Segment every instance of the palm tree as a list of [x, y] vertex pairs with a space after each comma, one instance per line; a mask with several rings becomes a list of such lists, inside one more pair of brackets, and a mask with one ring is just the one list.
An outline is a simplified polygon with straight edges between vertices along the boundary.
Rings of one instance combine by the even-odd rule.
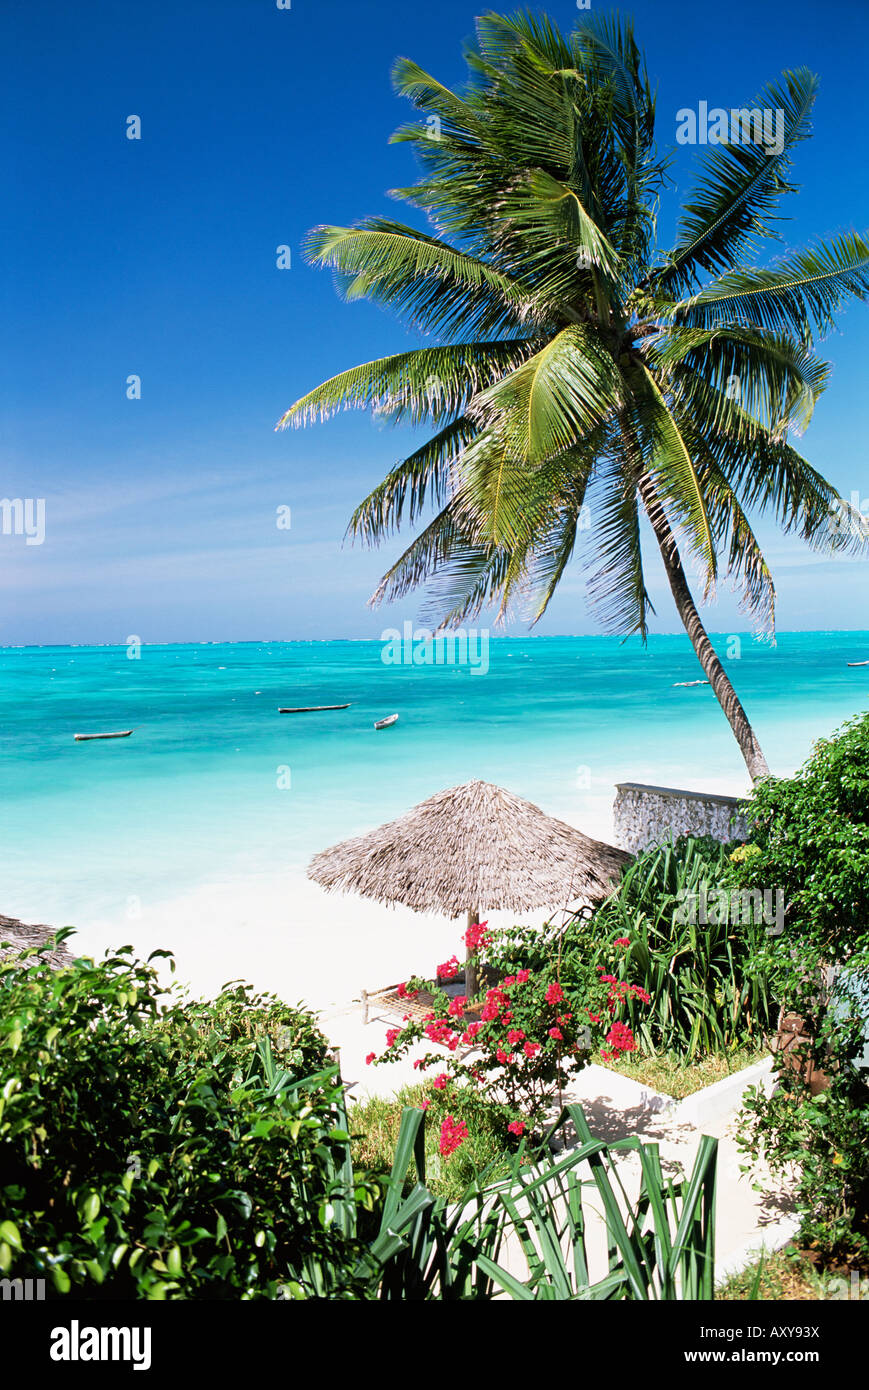
[[348, 407], [370, 407], [391, 422], [429, 423], [436, 430], [356, 508], [349, 530], [374, 545], [433, 505], [436, 513], [383, 578], [371, 602], [395, 599], [430, 580], [439, 627], [454, 625], [496, 602], [502, 619], [519, 598], [532, 622], [541, 617], [579, 541], [587, 552], [589, 596], [609, 631], [646, 636], [651, 605], [644, 576], [640, 518], [645, 514], [659, 548], [678, 612], [754, 779], [769, 772], [757, 738], [700, 620], [680, 551], [689, 555], [707, 599], [721, 570], [736, 584], [755, 625], [774, 632], [774, 585], [747, 515], [754, 508], [824, 550], [863, 545], [862, 520], [787, 439], [805, 429], [830, 372], [811, 347], [847, 298], [869, 293], [869, 248], [855, 233], [785, 254], [767, 269], [742, 262], [772, 231], [796, 143], [806, 138], [818, 80], [804, 68], [785, 73], [751, 104], [781, 114], [783, 137], [770, 149], [738, 124], [730, 142], [706, 147], [694, 196], [683, 206], [676, 245], [663, 255], [654, 245], [657, 200], [667, 175], [654, 147], [655, 100], [630, 26], [611, 18], [588, 18], [566, 39], [547, 19], [489, 14], [479, 20], [466, 89], [457, 95], [405, 58], [395, 65], [395, 85], [423, 115], [392, 138], [412, 144], [423, 166], [419, 182], [394, 194], [428, 215], [431, 235], [383, 217], [313, 230], [307, 246], [312, 262], [334, 268], [347, 300], [363, 297], [391, 308], [430, 343], [343, 371], [296, 401], [277, 426], [306, 423]]

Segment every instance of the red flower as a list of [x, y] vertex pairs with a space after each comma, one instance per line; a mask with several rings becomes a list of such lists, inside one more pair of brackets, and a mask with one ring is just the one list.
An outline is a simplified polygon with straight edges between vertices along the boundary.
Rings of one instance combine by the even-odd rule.
[[620, 1052], [628, 1052], [636, 1049], [636, 1044], [634, 1036], [630, 1027], [622, 1022], [615, 1022], [610, 1029], [606, 1036], [606, 1042], [610, 1044], [614, 1055]]
[[507, 1125], [508, 1132], [521, 1137], [525, 1127], [525, 1123], [521, 1121], [514, 1121]]
[[476, 1021], [469, 1024], [465, 1032], [462, 1037], [462, 1042], [467, 1046], [472, 1045], [477, 1035], [483, 1026], [482, 1022]]
[[366, 1065], [369, 1065], [376, 1060], [376, 1053], [370, 1052], [365, 1059]]
[[598, 1015], [591, 1012], [588, 1008], [587, 1011], [590, 1021], [596, 1023], [600, 1023], [602, 1018]]
[[525, 983], [530, 977], [530, 970], [524, 969], [517, 972], [516, 979], [517, 983]]
[[445, 1089], [449, 1082], [449, 1075], [446, 1073], [439, 1073], [433, 1080], [432, 1084], [434, 1088], [440, 1090]]
[[559, 982], [553, 982], [547, 987], [545, 998], [547, 1003], [551, 1005], [557, 1004], [563, 1001], [564, 997], [564, 992]]
[[397, 993], [400, 998], [414, 998], [418, 995], [418, 990], [408, 991], [406, 982], [398, 984]]
[[627, 947], [631, 944], [629, 939], [625, 937], [619, 937], [614, 939], [614, 945], [618, 946]]
[[437, 968], [437, 976], [439, 979], [448, 980], [455, 978], [458, 974], [459, 970], [459, 963], [457, 958], [454, 954], [449, 960], [441, 964]]
[[430, 1103], [430, 1099], [425, 1099], [420, 1103], [420, 1108], [424, 1111], [429, 1107]]
[[563, 1035], [559, 1028], [553, 1026], [548, 1032], [549, 1037], [557, 1041], [563, 1041]]
[[424, 1031], [426, 1036], [432, 1041], [450, 1047], [458, 1043], [458, 1035], [453, 1034], [445, 1019], [431, 1021], [426, 1025]]
[[386, 1036], [386, 1040], [387, 1048], [392, 1048], [396, 1041], [400, 1035], [400, 1029], [396, 1028], [387, 1031]]
[[526, 1036], [522, 1030], [516, 1029], [508, 1031], [507, 1040], [511, 1045], [524, 1040]]
[[461, 1017], [464, 1012], [464, 1008], [467, 1002], [466, 996], [458, 995], [450, 1003], [448, 1009], [448, 1014], [453, 1017]]
[[441, 1127], [439, 1148], [442, 1156], [449, 1157], [468, 1137], [468, 1129], [464, 1121], [457, 1121], [451, 1116], [447, 1116], [442, 1123]]
[[472, 953], [481, 947], [487, 946], [491, 940], [491, 934], [484, 929], [487, 927], [487, 921], [482, 923], [472, 924], [465, 933], [463, 939], [468, 951]]
[[533, 1059], [537, 1053], [541, 1050], [541, 1046], [539, 1043], [531, 1042], [525, 1042], [523, 1050], [527, 1058]]

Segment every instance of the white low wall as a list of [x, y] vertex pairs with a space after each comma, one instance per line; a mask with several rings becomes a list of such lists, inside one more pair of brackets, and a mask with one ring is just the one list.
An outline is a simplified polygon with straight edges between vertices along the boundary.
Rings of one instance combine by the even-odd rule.
[[744, 818], [738, 814], [739, 800], [733, 797], [636, 783], [617, 783], [613, 814], [615, 840], [620, 847], [634, 854], [650, 846], [683, 836], [709, 836], [723, 843], [747, 839], [747, 828]]

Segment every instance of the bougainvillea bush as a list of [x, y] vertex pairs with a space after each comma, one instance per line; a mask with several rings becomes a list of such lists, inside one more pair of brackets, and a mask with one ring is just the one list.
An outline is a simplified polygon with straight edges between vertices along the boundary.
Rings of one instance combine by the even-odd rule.
[[[461, 971], [456, 956], [438, 966], [433, 979], [413, 978], [399, 988], [407, 999], [431, 998], [430, 1010], [420, 1016], [407, 1015], [400, 1027], [387, 1031], [385, 1051], [368, 1055], [369, 1064], [382, 1065], [396, 1060], [422, 1041], [433, 1045], [413, 1066], [429, 1078], [433, 1092], [458, 1094], [457, 1087], [472, 1087], [497, 1113], [505, 1130], [518, 1140], [539, 1126], [573, 1076], [592, 1059], [610, 1060], [636, 1047], [633, 1032], [620, 1016], [628, 999], [650, 1002], [645, 990], [576, 957], [562, 957], [560, 935], [556, 930], [519, 927], [494, 933], [484, 923], [472, 926], [464, 939], [484, 985], [477, 999], [470, 1000], [450, 987]], [[458, 1115], [447, 1114], [441, 1125], [441, 1152], [446, 1158], [460, 1147], [468, 1130]], [[629, 942], [621, 938], [617, 949], [625, 949]]]

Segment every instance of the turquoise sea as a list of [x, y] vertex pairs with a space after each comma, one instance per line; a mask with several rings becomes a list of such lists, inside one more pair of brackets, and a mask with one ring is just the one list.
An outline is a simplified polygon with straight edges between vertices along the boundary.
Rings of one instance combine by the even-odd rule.
[[[394, 816], [439, 789], [477, 776], [503, 785], [605, 839], [615, 781], [635, 780], [727, 791], [746, 788], [745, 766], [709, 686], [673, 687], [702, 676], [686, 637], [658, 635], [647, 645], [596, 637], [491, 639], [486, 675], [461, 666], [385, 665], [379, 641], [144, 646], [135, 660], [121, 647], [4, 649], [0, 655], [0, 786], [4, 830], [0, 839], [0, 912], [56, 923], [117, 915], [132, 898], [165, 899], [217, 880], [302, 868], [314, 851]], [[774, 771], [785, 774], [800, 765], [814, 741], [868, 706], [869, 670], [846, 665], [869, 657], [869, 632], [783, 633], [774, 647], [745, 635], [727, 665]], [[131, 739], [76, 744], [73, 733], [133, 727]], [[347, 711], [279, 716], [278, 706], [348, 702]], [[396, 712], [398, 725], [375, 733], [373, 720]], [[733, 638], [713, 639], [724, 657]]]

